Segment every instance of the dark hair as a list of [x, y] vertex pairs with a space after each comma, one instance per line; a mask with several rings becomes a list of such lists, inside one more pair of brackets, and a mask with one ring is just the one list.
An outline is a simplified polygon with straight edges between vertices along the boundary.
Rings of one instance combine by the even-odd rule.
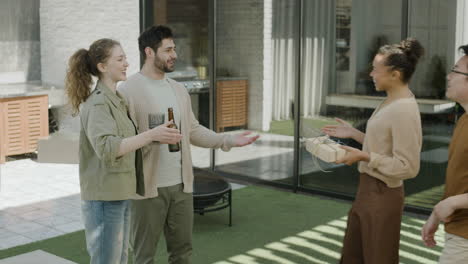
[[457, 49], [463, 51], [464, 55], [467, 55], [468, 57], [468, 45], [463, 45], [461, 46]]
[[394, 70], [399, 70], [402, 74], [402, 82], [408, 83], [412, 76], [415, 70], [417, 63], [419, 59], [424, 53], [424, 49], [418, 40], [412, 38], [408, 38], [403, 40], [398, 44], [388, 45], [384, 45], [379, 49], [378, 54], [385, 55], [387, 56], [385, 63], [386, 66], [390, 66]]
[[169, 27], [161, 25], [153, 26], [147, 29], [139, 36], [138, 41], [140, 54], [143, 62], [146, 60], [145, 48], [148, 47], [152, 48], [156, 52], [161, 45], [163, 40], [168, 38], [172, 39], [173, 35], [172, 31]]
[[88, 50], [84, 49], [80, 49], [71, 56], [69, 60], [69, 65], [66, 76], [65, 85], [67, 95], [72, 107], [72, 114], [75, 115], [79, 113], [79, 107], [89, 96], [91, 92], [92, 76], [100, 77], [100, 72], [97, 67], [97, 64], [106, 62], [109, 57], [114, 46], [118, 46], [121, 44], [115, 40], [103, 38], [105, 39], [99, 39], [92, 43]]
[[[458, 50], [460, 50], [465, 54], [463, 55], [468, 56], [468, 45], [463, 45], [459, 47]], [[468, 64], [467, 67], [468, 69]]]

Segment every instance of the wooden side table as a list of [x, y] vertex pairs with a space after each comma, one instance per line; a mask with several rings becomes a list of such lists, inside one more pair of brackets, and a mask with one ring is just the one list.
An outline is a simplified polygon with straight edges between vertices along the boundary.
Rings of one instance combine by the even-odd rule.
[[217, 79], [217, 86], [216, 123], [216, 131], [224, 131], [224, 128], [229, 127], [236, 127], [240, 126], [247, 127], [248, 121], [248, 83], [247, 79], [232, 79], [228, 78], [224, 79]]
[[27, 96], [0, 98], [0, 163], [4, 163], [7, 155], [14, 155], [28, 153], [36, 151], [39, 138], [45, 137], [49, 135], [48, 122], [48, 95], [38, 95], [34, 96]]

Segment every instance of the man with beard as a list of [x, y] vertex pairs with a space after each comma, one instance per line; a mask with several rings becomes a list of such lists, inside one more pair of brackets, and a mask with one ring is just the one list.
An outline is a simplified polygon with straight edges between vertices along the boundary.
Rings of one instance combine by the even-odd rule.
[[[182, 264], [191, 263], [192, 247], [193, 203], [193, 174], [191, 157], [190, 144], [207, 148], [220, 148], [226, 152], [233, 147], [245, 146], [254, 142], [258, 137], [247, 137], [250, 132], [234, 135], [218, 134], [200, 125], [193, 115], [190, 97], [185, 87], [179, 83], [169, 78], [165, 74], [174, 70], [177, 54], [171, 29], [165, 26], [153, 26], [142, 33], [138, 39], [140, 53], [144, 63], [141, 71], [128, 78], [117, 90], [126, 98], [130, 116], [134, 121], [140, 133], [160, 124], [170, 126], [175, 123], [180, 130], [182, 137], [180, 144], [180, 151], [170, 152], [167, 144], [156, 142], [143, 148], [143, 168], [146, 190], [145, 197], [138, 197], [132, 202], [130, 242], [134, 253], [134, 263], [139, 264], [153, 263], [157, 245], [160, 236], [163, 231], [166, 239], [169, 256], [169, 264]], [[168, 121], [168, 108], [172, 108], [174, 115], [174, 123]]]
[[468, 109], [468, 44], [460, 47], [464, 54], [456, 63], [447, 75], [447, 82], [446, 97], [460, 104], [465, 111], [458, 121], [454, 130], [449, 149], [449, 158], [446, 173], [445, 190], [444, 199], [435, 206], [431, 215], [425, 224], [421, 233], [422, 239], [427, 246], [432, 247], [436, 246], [435, 234], [441, 221], [445, 223], [445, 243], [439, 263], [446, 264], [452, 264], [467, 263], [468, 257], [468, 165], [467, 160], [468, 146], [467, 142], [468, 138], [468, 116], [466, 112]]

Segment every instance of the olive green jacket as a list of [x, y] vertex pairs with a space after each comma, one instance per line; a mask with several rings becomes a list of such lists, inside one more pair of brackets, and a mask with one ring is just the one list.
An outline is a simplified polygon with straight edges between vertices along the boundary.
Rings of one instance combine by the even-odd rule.
[[132, 199], [137, 194], [144, 195], [144, 182], [141, 151], [139, 150], [117, 157], [122, 140], [128, 137], [135, 136], [137, 132], [136, 127], [128, 116], [126, 101], [119, 93], [115, 93], [98, 81], [96, 88], [89, 97], [82, 105], [80, 112], [81, 125], [80, 134], [79, 159], [80, 159], [79, 168], [81, 195], [83, 200], [102, 200], [107, 201]]

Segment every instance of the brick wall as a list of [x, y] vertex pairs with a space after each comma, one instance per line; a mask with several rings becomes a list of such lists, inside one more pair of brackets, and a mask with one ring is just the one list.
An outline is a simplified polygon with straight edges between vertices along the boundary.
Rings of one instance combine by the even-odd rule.
[[41, 79], [40, 51], [39, 8], [39, 1], [35, 0], [2, 0], [0, 4], [0, 59], [0, 83], [15, 83], [29, 81], [37, 81]]
[[264, 0], [222, 0], [217, 2], [218, 17], [217, 26], [217, 71], [218, 77], [226, 76], [237, 77], [246, 77], [249, 82], [249, 129], [263, 129], [264, 109], [263, 110], [264, 98]]
[[89, 0], [75, 1], [47, 0], [40, 0], [41, 53], [42, 79], [44, 83], [59, 87], [63, 87], [64, 80], [68, 58], [79, 48], [88, 48], [93, 41], [102, 38], [112, 38], [119, 41], [122, 45], [126, 53], [130, 66], [127, 74], [135, 73], [139, 68], [139, 56], [137, 40], [139, 33], [139, 1], [133, 0], [109, 0], [93, 1]]
[[[89, 0], [73, 1], [49, 0], [40, 0], [41, 58], [42, 82], [48, 86], [52, 85], [58, 88], [63, 88], [66, 69], [69, 57], [79, 48], [88, 48], [93, 41], [102, 38], [111, 38], [120, 42], [126, 54], [130, 65], [127, 71], [128, 76], [138, 71], [140, 61], [137, 41], [139, 34], [139, 1], [133, 0], [109, 0], [93, 1]], [[79, 119], [71, 117], [68, 107], [59, 107], [52, 111], [58, 122], [61, 131], [79, 132]]]

